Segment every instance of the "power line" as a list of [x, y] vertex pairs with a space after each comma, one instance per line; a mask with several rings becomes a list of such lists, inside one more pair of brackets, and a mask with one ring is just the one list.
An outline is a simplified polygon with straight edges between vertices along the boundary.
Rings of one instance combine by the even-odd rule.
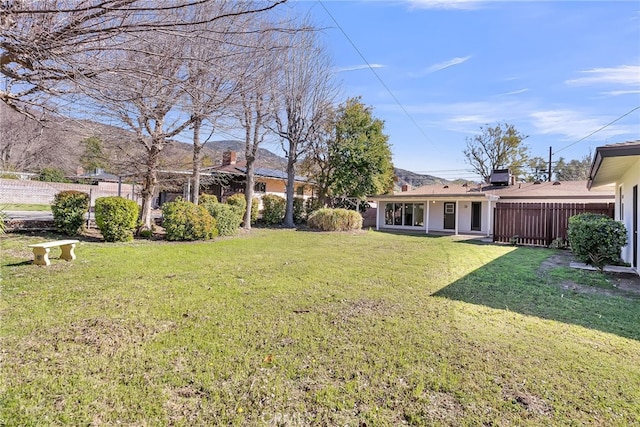
[[367, 60], [362, 53], [335, 18], [329, 11], [324, 4], [322, 0], [318, 0], [319, 3], [354, 49], [370, 70], [393, 99], [413, 124], [429, 143], [431, 143], [435, 148], [439, 150], [435, 143], [431, 140], [394, 94], [371, 65]]
[[586, 139], [599, 132], [625, 117], [637, 110], [640, 109], [640, 105], [631, 110], [612, 121], [593, 132], [586, 136], [558, 150], [553, 153], [554, 155]]

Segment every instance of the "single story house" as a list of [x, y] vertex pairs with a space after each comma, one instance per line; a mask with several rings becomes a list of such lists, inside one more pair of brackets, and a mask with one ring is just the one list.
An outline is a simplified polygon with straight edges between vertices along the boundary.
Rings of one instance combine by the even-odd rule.
[[640, 242], [638, 238], [638, 233], [640, 218], [640, 203], [638, 192], [640, 185], [640, 140], [623, 143], [613, 144], [597, 147], [589, 175], [588, 188], [592, 191], [596, 191], [603, 186], [615, 184], [615, 218], [625, 224], [628, 234], [628, 244], [623, 250], [621, 255], [623, 260], [629, 263], [640, 275]]
[[[244, 193], [246, 180], [246, 160], [238, 161], [236, 151], [224, 151], [220, 165], [205, 168], [201, 169], [201, 193], [215, 195], [219, 201], [225, 201], [228, 196], [238, 193]], [[286, 192], [287, 176], [285, 171], [256, 166], [255, 170], [254, 196], [261, 200], [265, 194], [274, 194], [286, 199]], [[183, 189], [178, 188], [171, 191], [166, 189], [159, 194], [158, 201], [159, 205], [172, 200], [179, 196], [188, 201], [191, 171], [160, 171], [167, 176], [173, 176], [174, 188], [178, 182]], [[314, 186], [306, 177], [296, 176], [294, 183], [295, 196], [306, 199], [313, 196]], [[259, 207], [262, 209], [262, 202]]]
[[[220, 165], [202, 169], [203, 173], [215, 174], [226, 177], [226, 179], [205, 188], [204, 192], [215, 195], [221, 200], [233, 194], [245, 191], [246, 171], [247, 173], [246, 160], [238, 161], [236, 152], [232, 151], [224, 151], [222, 159], [222, 164]], [[254, 169], [255, 174], [254, 193], [256, 197], [260, 198], [264, 195], [269, 194], [274, 194], [282, 197], [286, 197], [286, 191], [287, 175], [285, 171], [260, 167]], [[313, 188], [307, 177], [295, 176], [294, 183], [295, 195], [301, 197], [307, 198], [312, 196]]]
[[546, 203], [550, 202], [567, 203], [608, 203], [614, 201], [613, 189], [609, 187], [602, 187], [594, 191], [589, 191], [586, 187], [586, 181], [546, 182], [516, 182], [507, 170], [495, 170], [492, 176], [490, 184], [444, 184], [428, 185], [413, 189], [403, 188], [403, 191], [390, 195], [380, 195], [369, 198], [377, 204], [376, 230], [400, 230], [426, 232], [442, 232], [454, 234], [476, 234], [489, 236], [493, 235], [494, 219], [494, 209], [497, 202]]

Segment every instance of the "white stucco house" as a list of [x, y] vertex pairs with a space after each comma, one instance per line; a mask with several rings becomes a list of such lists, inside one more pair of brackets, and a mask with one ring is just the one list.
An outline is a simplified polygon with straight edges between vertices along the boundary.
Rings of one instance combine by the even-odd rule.
[[597, 190], [601, 187], [610, 184], [615, 184], [615, 218], [625, 224], [628, 234], [628, 245], [623, 248], [621, 256], [624, 261], [629, 263], [640, 274], [639, 258], [640, 250], [640, 242], [638, 236], [638, 231], [640, 219], [640, 202], [638, 194], [640, 183], [640, 140], [630, 142], [608, 145], [597, 147], [591, 167], [587, 186], [591, 190]]
[[610, 203], [614, 202], [613, 186], [603, 186], [589, 191], [586, 181], [542, 182], [516, 182], [507, 170], [495, 170], [490, 184], [447, 184], [426, 185], [413, 189], [403, 188], [403, 191], [392, 194], [372, 196], [368, 199], [377, 204], [376, 230], [398, 230], [429, 233], [474, 234], [492, 236], [494, 232], [494, 214], [497, 203]]

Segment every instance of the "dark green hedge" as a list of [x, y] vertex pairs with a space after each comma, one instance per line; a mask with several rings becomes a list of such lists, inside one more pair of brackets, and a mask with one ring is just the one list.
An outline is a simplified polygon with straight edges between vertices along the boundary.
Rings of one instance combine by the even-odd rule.
[[51, 208], [53, 214], [55, 227], [62, 233], [69, 235], [76, 235], [81, 233], [85, 227], [85, 214], [89, 211], [90, 196], [86, 193], [73, 190], [66, 190], [55, 195]]
[[571, 249], [580, 261], [602, 268], [606, 264], [616, 264], [620, 263], [620, 255], [622, 247], [627, 244], [627, 233], [625, 225], [602, 214], [585, 213], [573, 216], [569, 219], [568, 238]]
[[190, 202], [179, 200], [178, 201], [166, 203], [162, 206], [163, 218], [163, 226], [165, 229], [167, 240], [200, 240], [211, 239], [217, 235], [216, 221], [209, 213], [206, 208], [200, 205], [196, 205]]
[[122, 197], [115, 196], [111, 197], [104, 197], [96, 199], [95, 204], [95, 213], [96, 223], [104, 238], [108, 242], [129, 241], [133, 240], [133, 234], [138, 222], [139, 208], [138, 204], [134, 201]]

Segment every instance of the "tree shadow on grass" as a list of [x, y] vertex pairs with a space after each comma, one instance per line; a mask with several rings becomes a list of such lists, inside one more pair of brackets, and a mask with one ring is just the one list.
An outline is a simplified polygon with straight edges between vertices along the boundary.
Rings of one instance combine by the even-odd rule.
[[566, 323], [578, 325], [640, 341], [640, 305], [637, 300], [616, 296], [575, 292], [564, 288], [539, 271], [540, 264], [554, 253], [543, 249], [520, 247], [487, 264], [436, 292], [433, 296], [470, 303]]

